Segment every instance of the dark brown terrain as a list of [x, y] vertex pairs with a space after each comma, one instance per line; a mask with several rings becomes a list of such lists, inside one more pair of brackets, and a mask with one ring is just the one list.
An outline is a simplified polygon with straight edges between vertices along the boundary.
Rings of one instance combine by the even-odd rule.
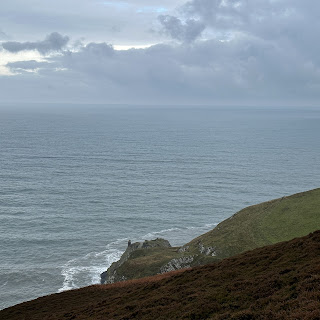
[[253, 250], [212, 265], [208, 265], [152, 277], [109, 285], [98, 285], [44, 297], [0, 311], [0, 320], [55, 319], [197, 319], [301, 319], [307, 320], [320, 319], [320, 230], [305, 237]]

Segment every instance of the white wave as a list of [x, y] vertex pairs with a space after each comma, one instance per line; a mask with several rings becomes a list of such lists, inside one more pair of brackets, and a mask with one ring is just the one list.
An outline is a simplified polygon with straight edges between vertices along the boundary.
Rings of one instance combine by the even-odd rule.
[[145, 235], [141, 238], [136, 240], [137, 241], [149, 240], [153, 239], [157, 237], [162, 237], [168, 240], [174, 246], [180, 246], [190, 241], [196, 237], [204, 233], [209, 231], [215, 227], [218, 223], [207, 223], [207, 224], [200, 226], [177, 227], [151, 232]]
[[151, 232], [143, 236], [143, 238], [147, 238], [146, 239], [152, 238], [159, 235], [174, 231], [179, 231], [184, 229], [181, 228], [171, 228], [162, 230], [159, 231]]
[[118, 249], [120, 243], [125, 243], [128, 239], [119, 239], [106, 246], [106, 250], [99, 252], [92, 252], [85, 255], [68, 261], [62, 268], [61, 274], [64, 278], [63, 285], [58, 291], [59, 292], [78, 288], [84, 286], [100, 283], [100, 274], [106, 270], [112, 263], [120, 259], [120, 258], [123, 253], [124, 252]]
[[210, 224], [206, 224], [205, 226], [206, 228], [210, 228], [214, 227], [218, 225], [218, 223], [214, 223]]
[[191, 226], [193, 227], [187, 227], [185, 228], [190, 230], [199, 229], [206, 229], [215, 227], [218, 223], [214, 223], [210, 224], [205, 224], [204, 226], [196, 227]]
[[[128, 238], [121, 238], [107, 245], [104, 251], [100, 252], [91, 252], [83, 256], [70, 260], [62, 267], [61, 274], [64, 277], [63, 286], [57, 291], [60, 292], [94, 284], [100, 283], [100, 274], [108, 269], [111, 264], [116, 261], [119, 260], [127, 245]], [[177, 227], [150, 232], [146, 234], [140, 239], [134, 240], [134, 236], [131, 240], [138, 241], [150, 240], [160, 236], [167, 238], [174, 245], [181, 245], [189, 241], [194, 237], [213, 228], [217, 223], [196, 227], [192, 226], [190, 227], [183, 227], [179, 228]]]

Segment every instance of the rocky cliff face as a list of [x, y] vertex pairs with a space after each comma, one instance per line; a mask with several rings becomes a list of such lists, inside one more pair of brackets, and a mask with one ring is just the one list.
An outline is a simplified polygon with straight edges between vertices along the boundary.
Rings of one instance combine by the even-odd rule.
[[160, 274], [180, 269], [187, 268], [208, 263], [217, 261], [212, 247], [204, 247], [201, 242], [195, 250], [190, 250], [189, 246], [179, 247], [171, 247], [170, 243], [164, 239], [156, 239], [151, 241], [137, 242], [129, 245], [119, 261], [115, 262], [109, 267], [107, 271], [101, 274], [101, 284], [106, 284]]
[[186, 268], [190, 268], [193, 261], [194, 261], [194, 257], [192, 256], [185, 256], [187, 257], [175, 258], [171, 260], [166, 264], [160, 268], [160, 273], [164, 273], [180, 269]]

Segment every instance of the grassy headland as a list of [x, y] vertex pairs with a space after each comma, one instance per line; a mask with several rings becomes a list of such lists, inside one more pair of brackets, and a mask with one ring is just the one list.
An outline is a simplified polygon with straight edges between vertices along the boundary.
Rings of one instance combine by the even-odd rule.
[[116, 281], [140, 278], [178, 269], [211, 263], [256, 248], [303, 236], [320, 228], [320, 189], [313, 190], [266, 202], [245, 208], [222, 222], [209, 232], [200, 236], [181, 247], [175, 248], [150, 248], [146, 250], [140, 249], [126, 256], [126, 260], [118, 268], [115, 263], [111, 268], [117, 276], [112, 278]]

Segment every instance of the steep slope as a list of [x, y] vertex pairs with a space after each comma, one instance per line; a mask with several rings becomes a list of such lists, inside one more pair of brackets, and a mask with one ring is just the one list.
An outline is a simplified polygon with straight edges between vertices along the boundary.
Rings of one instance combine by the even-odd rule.
[[313, 190], [274, 200], [245, 208], [229, 218], [220, 223], [217, 227], [205, 234], [193, 240], [184, 246], [185, 251], [191, 253], [195, 253], [200, 251], [211, 254], [213, 253], [217, 259], [222, 259], [249, 250], [259, 247], [284, 241], [303, 236], [320, 228], [320, 189]]
[[[186, 267], [201, 265], [219, 261], [224, 258], [232, 256], [251, 249], [288, 240], [305, 235], [316, 230], [320, 229], [320, 189], [313, 190], [274, 200], [245, 208], [228, 219], [220, 223], [217, 227], [180, 248], [174, 248], [158, 250], [141, 250], [132, 254], [119, 268], [114, 264], [104, 275], [111, 275], [103, 278], [103, 283], [109, 283], [115, 281], [139, 278]], [[115, 272], [116, 277], [112, 276]]]
[[290, 320], [297, 319], [311, 320], [320, 318], [320, 230], [305, 237], [274, 245], [256, 249], [214, 264], [174, 272], [159, 276], [109, 285], [93, 286], [49, 296], [28, 302], [0, 311], [0, 319], [12, 320], [23, 319], [43, 320], [80, 319], [193, 319], [276, 319]]

